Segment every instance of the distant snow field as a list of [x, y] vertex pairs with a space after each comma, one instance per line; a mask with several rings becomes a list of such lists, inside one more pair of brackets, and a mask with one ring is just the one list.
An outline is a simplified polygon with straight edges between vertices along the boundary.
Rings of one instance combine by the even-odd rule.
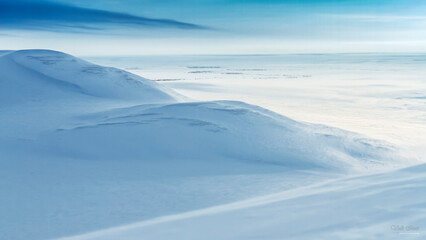
[[0, 144], [0, 239], [310, 239], [423, 239], [426, 225], [426, 171], [422, 154], [426, 146], [425, 89], [423, 74], [424, 56], [329, 55], [247, 56], [191, 56], [124, 58], [88, 58], [95, 62], [115, 67], [103, 67], [64, 53], [47, 50], [22, 50], [18, 51], [0, 51]]
[[383, 139], [416, 150], [426, 149], [426, 85], [424, 76], [426, 75], [426, 56], [422, 54], [290, 54], [288, 55], [250, 55], [174, 56], [104, 57], [89, 57], [90, 60], [104, 65], [118, 67], [159, 82], [189, 97], [200, 100], [213, 100], [222, 99], [242, 101], [264, 107], [296, 120], [329, 125], [364, 134], [373, 138]]

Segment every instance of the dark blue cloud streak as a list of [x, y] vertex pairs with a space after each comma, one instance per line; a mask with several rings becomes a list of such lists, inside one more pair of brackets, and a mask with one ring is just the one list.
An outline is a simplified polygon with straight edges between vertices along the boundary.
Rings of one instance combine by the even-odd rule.
[[154, 19], [116, 12], [84, 8], [70, 5], [45, 1], [32, 1], [12, 0], [8, 1], [4, 0], [0, 0], [0, 29], [26, 29], [56, 31], [63, 31], [67, 29], [97, 30], [114, 26], [144, 27], [167, 28], [192, 29], [204, 29], [206, 28], [195, 24], [186, 23], [168, 19]]

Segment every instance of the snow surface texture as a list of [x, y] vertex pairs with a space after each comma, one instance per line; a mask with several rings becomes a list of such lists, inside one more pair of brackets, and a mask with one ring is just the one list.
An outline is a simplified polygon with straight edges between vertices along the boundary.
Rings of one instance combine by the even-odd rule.
[[83, 235], [66, 238], [61, 240], [103, 240], [124, 239], [128, 240], [149, 239], [295, 239], [424, 239], [422, 228], [426, 221], [426, 198], [421, 193], [426, 186], [426, 164], [412, 168], [383, 174], [338, 180], [291, 190], [276, 194], [225, 205], [217, 206], [196, 211], [162, 217], [129, 225], [104, 230]]
[[408, 148], [411, 155], [426, 156], [426, 83], [424, 79], [426, 72], [426, 54], [284, 54], [282, 55], [223, 55], [167, 56], [93, 57], [86, 58], [101, 65], [120, 67], [138, 75], [157, 81], [188, 97], [204, 101], [222, 99], [242, 101], [264, 107], [296, 120], [333, 126], [363, 134], [372, 138], [385, 140], [403, 148]]
[[142, 101], [157, 102], [163, 102], [172, 101], [175, 99], [172, 94], [158, 84], [130, 73], [114, 68], [108, 68], [95, 65], [63, 53], [44, 50], [23, 50], [6, 54], [1, 57], [0, 63], [2, 71], [1, 76], [2, 79], [0, 88], [1, 104], [12, 104], [29, 101], [41, 101], [47, 99], [54, 101], [60, 98], [70, 97], [74, 95], [87, 95], [97, 97], [121, 99], [137, 99]]
[[[362, 174], [398, 168], [413, 163], [399, 156], [397, 148], [387, 143], [342, 130], [325, 126], [298, 122], [262, 108], [236, 101], [194, 102], [158, 84], [124, 71], [95, 65], [63, 53], [45, 50], [24, 50], [0, 53], [0, 174], [3, 180], [0, 184], [1, 195], [0, 200], [0, 239], [47, 239], [73, 235], [140, 221], [145, 221], [128, 227], [103, 231], [75, 238], [90, 239], [169, 239], [176, 233], [176, 239], [201, 239], [204, 233], [225, 229], [220, 239], [303, 237], [305, 231], [330, 237], [336, 236], [346, 229], [358, 227], [351, 225], [356, 217], [346, 219], [343, 214], [327, 224], [334, 224], [343, 219], [347, 224], [325, 226], [320, 219], [328, 214], [325, 202], [330, 198], [342, 207], [354, 200], [346, 195], [345, 185], [358, 184], [357, 180], [336, 180], [331, 187], [320, 185], [311, 187], [321, 202], [311, 202], [309, 185], [347, 174]], [[301, 224], [307, 219], [312, 219], [315, 224], [294, 229], [287, 235], [280, 224]], [[374, 177], [359, 177], [365, 187], [359, 187], [359, 193], [367, 194]], [[359, 213], [359, 219], [373, 213], [376, 209], [373, 205]], [[240, 217], [247, 220], [247, 232], [235, 223]], [[277, 197], [265, 196], [263, 200], [241, 200], [279, 192]], [[399, 208], [404, 202], [395, 197], [392, 207]], [[203, 213], [213, 213], [219, 208], [220, 215], [212, 219]], [[291, 212], [301, 212], [296, 219], [284, 217]], [[384, 190], [378, 185], [377, 196], [379, 201]], [[360, 198], [357, 204], [362, 205], [372, 199]], [[389, 174], [389, 179], [400, 176], [400, 171]], [[420, 188], [423, 171], [418, 171]], [[395, 180], [395, 184], [405, 185], [405, 181]], [[297, 201], [300, 196], [306, 196], [307, 201]], [[185, 228], [190, 226], [196, 222], [199, 228]], [[314, 216], [315, 206], [322, 210]], [[280, 208], [284, 215], [273, 213]], [[195, 222], [180, 221], [189, 217]], [[264, 221], [271, 214], [272, 221]], [[312, 206], [303, 210], [305, 203]], [[340, 193], [343, 198], [333, 198]], [[371, 229], [386, 235], [379, 229]], [[168, 223], [170, 213], [172, 221]]]

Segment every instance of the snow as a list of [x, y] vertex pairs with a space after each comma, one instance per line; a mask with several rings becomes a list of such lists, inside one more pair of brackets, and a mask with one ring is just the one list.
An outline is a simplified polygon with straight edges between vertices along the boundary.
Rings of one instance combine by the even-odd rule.
[[415, 167], [387, 173], [360, 177], [342, 179], [300, 188], [262, 197], [175, 215], [165, 216], [145, 221], [73, 237], [61, 238], [61, 240], [95, 240], [124, 239], [128, 240], [145, 239], [296, 239], [402, 239], [406, 237], [410, 239], [424, 239], [422, 227], [426, 221], [426, 200], [424, 190], [426, 186], [426, 164]]
[[[172, 88], [185, 96], [204, 101], [221, 99], [241, 101], [261, 106], [296, 120], [301, 121], [328, 125], [363, 134], [371, 138], [382, 139], [402, 147], [408, 148], [411, 154], [416, 147], [418, 150], [426, 149], [426, 124], [425, 111], [426, 87], [424, 79], [426, 72], [426, 58], [424, 54], [369, 54], [294, 54], [272, 55], [217, 55], [173, 56], [93, 57], [86, 58], [103, 65], [118, 66], [131, 72], [157, 81]], [[422, 157], [426, 154], [423, 150], [417, 156]], [[206, 71], [203, 73], [191, 73], [196, 70]]]
[[[296, 121], [261, 107], [237, 101], [193, 101], [162, 85], [118, 69], [96, 65], [63, 53], [47, 50], [3, 51], [0, 56], [0, 176], [0, 191], [4, 193], [0, 198], [0, 239], [48, 239], [77, 235], [100, 230], [92, 234], [78, 236], [74, 239], [171, 239], [209, 239], [203, 234], [227, 229], [218, 239], [257, 238], [291, 236], [303, 238], [315, 234], [334, 234], [347, 228], [356, 220], [375, 213], [374, 204], [355, 215], [343, 207], [353, 203], [355, 208], [362, 207], [370, 198], [349, 198], [355, 194], [369, 195], [374, 188], [372, 199], [385, 199], [387, 186], [394, 180], [396, 185], [405, 186], [406, 172], [415, 175], [411, 178], [422, 186], [423, 171], [393, 170], [418, 163], [401, 155], [398, 147], [387, 142], [369, 138], [359, 134], [327, 126]], [[334, 210], [328, 201], [333, 201], [343, 209], [334, 221], [324, 222], [319, 220]], [[300, 228], [290, 228], [291, 224], [301, 224], [311, 218], [314, 223], [305, 235]], [[403, 203], [396, 197], [389, 204], [400, 212]], [[348, 221], [335, 231], [327, 231], [339, 221]], [[293, 235], [287, 235], [280, 224], [287, 224]], [[417, 197], [417, 187], [407, 193]], [[240, 220], [247, 224], [245, 228], [238, 228]], [[296, 213], [301, 213], [293, 218], [281, 216]], [[412, 220], [419, 215], [411, 214]], [[372, 229], [373, 233], [381, 231]]]
[[129, 99], [136, 99], [141, 101], [158, 102], [173, 102], [176, 94], [153, 82], [130, 73], [114, 68], [107, 68], [92, 64], [64, 53], [57, 52], [46, 50], [22, 50], [8, 53], [1, 56], [1, 60], [0, 65], [3, 70], [0, 76], [2, 79], [1, 86], [1, 102], [9, 104], [32, 101], [41, 101], [45, 99], [49, 99], [53, 101], [59, 98], [82, 95], [86, 95], [104, 98]]

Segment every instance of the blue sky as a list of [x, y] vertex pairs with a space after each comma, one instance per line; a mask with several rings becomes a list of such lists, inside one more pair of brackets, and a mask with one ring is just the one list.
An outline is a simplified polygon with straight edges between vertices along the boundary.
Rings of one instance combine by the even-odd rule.
[[426, 2], [421, 0], [273, 0], [266, 1], [252, 0], [183, 0], [179, 1], [165, 0], [26, 0], [0, 0], [0, 45], [4, 48], [12, 49], [29, 48], [51, 48], [82, 55], [126, 55], [151, 54], [227, 54], [337, 52], [426, 52]]

